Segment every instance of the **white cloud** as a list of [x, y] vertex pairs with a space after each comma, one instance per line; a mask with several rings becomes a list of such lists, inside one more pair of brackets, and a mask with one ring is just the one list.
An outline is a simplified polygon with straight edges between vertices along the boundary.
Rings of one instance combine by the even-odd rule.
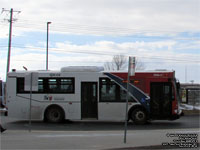
[[[127, 42], [119, 43], [107, 41], [101, 41], [90, 44], [77, 45], [66, 41], [65, 43], [57, 43], [55, 48], [49, 48], [49, 69], [54, 70], [59, 70], [61, 67], [75, 65], [94, 65], [103, 66], [104, 62], [111, 61], [113, 55], [119, 54], [123, 54], [127, 56], [131, 55], [135, 56], [145, 63], [147, 69], [176, 69], [180, 70], [180, 65], [184, 73], [185, 66], [188, 65], [195, 64], [195, 66], [199, 66], [200, 64], [199, 62], [200, 54], [185, 54], [187, 53], [177, 54], [176, 51], [173, 51], [173, 47], [177, 46], [176, 42], [166, 40], [168, 41], [154, 42]], [[10, 68], [13, 69], [14, 68], [18, 70], [22, 70], [24, 65], [30, 70], [45, 70], [46, 65], [45, 60], [46, 62], [46, 55], [45, 50], [40, 49], [36, 50], [33, 45], [34, 51], [27, 52], [26, 50], [14, 48], [12, 49], [11, 66]], [[0, 76], [5, 80], [5, 76], [6, 64], [6, 58], [0, 60], [0, 68], [2, 68]], [[183, 76], [178, 71], [178, 75]], [[170, 46], [171, 50], [167, 50]]]
[[[114, 35], [127, 34], [142, 33], [146, 34], [151, 33], [151, 34], [166, 33], [182, 32], [187, 31], [200, 31], [199, 26], [200, 26], [199, 15], [199, 0], [161, 0], [113, 0], [65, 0], [61, 1], [51, 0], [36, 0], [32, 1], [22, 0], [2, 0], [0, 3], [1, 6], [8, 9], [12, 7], [15, 10], [20, 10], [21, 12], [19, 16], [18, 15], [19, 20], [15, 24], [19, 27], [18, 30], [28, 30], [25, 28], [29, 28], [29, 30], [39, 29], [46, 30], [46, 21], [52, 21], [51, 30], [55, 31], [77, 33], [104, 34], [110, 34]], [[1, 32], [4, 30], [0, 30]]]

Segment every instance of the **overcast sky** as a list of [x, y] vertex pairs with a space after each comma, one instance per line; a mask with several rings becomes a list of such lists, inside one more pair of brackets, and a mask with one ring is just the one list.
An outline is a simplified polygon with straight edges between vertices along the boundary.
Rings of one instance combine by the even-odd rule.
[[0, 7], [7, 11], [3, 11], [0, 15], [0, 78], [5, 80], [7, 60], [8, 40], [10, 9], [14, 8], [13, 19], [12, 47], [11, 52], [11, 69], [22, 70], [24, 65], [30, 70], [45, 70], [46, 50], [46, 41], [47, 21], [53, 22], [49, 26], [49, 70], [59, 70], [61, 67], [75, 65], [92, 65], [103, 66], [104, 62], [108, 62], [112, 60], [113, 55], [122, 54], [128, 56], [134, 56], [145, 64], [145, 70], [162, 69], [175, 70], [177, 78], [182, 82], [189, 82], [192, 80], [200, 84], [200, 4], [200, 0], [59, 0], [0, 0]]

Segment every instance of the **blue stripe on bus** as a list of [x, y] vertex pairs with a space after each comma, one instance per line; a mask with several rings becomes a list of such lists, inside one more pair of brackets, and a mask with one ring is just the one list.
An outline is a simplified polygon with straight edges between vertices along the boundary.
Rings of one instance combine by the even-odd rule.
[[[148, 112], [150, 112], [150, 97], [148, 96], [142, 91], [132, 84], [129, 83], [129, 95], [139, 102], [141, 105], [145, 107]], [[117, 84], [121, 87], [126, 91], [127, 91], [127, 83], [123, 82], [123, 79], [117, 76], [112, 74], [113, 73], [103, 73], [111, 79]]]

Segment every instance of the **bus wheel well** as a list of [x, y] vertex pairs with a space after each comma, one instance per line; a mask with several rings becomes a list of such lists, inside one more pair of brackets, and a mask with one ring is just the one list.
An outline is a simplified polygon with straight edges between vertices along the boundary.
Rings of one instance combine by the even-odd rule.
[[52, 123], [58, 123], [64, 121], [65, 115], [64, 111], [62, 107], [56, 104], [51, 104], [53, 105], [49, 105], [45, 110], [44, 115], [44, 121], [46, 121]]
[[[145, 108], [141, 105], [133, 105], [135, 106], [131, 107], [128, 113], [128, 120], [129, 120], [131, 119], [134, 123], [139, 124], [145, 124], [149, 117], [147, 112]], [[137, 114], [139, 118], [140, 115], [142, 117], [138, 119], [140, 120], [138, 120], [135, 118]]]

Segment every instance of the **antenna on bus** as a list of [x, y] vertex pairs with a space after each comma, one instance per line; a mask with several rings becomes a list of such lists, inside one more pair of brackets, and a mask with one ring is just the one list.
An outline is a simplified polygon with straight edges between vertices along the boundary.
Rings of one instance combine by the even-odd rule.
[[28, 70], [24, 65], [23, 68], [27, 71]]

